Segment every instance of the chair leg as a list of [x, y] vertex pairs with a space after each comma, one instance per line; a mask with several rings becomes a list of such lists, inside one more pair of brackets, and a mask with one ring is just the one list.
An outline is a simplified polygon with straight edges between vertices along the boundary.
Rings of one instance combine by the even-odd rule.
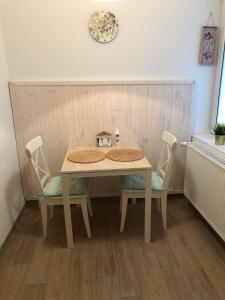
[[119, 212], [121, 213], [122, 211], [122, 192], [120, 198]]
[[125, 223], [127, 210], [128, 200], [128, 195], [127, 197], [126, 193], [122, 192], [121, 202], [122, 206], [121, 219], [120, 232], [123, 232]]
[[91, 200], [90, 196], [88, 196], [87, 201], [88, 210], [91, 217], [93, 216], [93, 213]]
[[91, 237], [91, 233], [89, 220], [88, 213], [87, 204], [87, 200], [82, 199], [81, 204], [81, 208], [84, 221], [86, 229], [87, 234], [90, 239]]
[[156, 204], [157, 210], [160, 214], [161, 211], [161, 203], [160, 198], [157, 198], [156, 200]]
[[136, 198], [132, 198], [132, 205], [135, 205], [136, 203]]
[[161, 198], [161, 203], [162, 217], [164, 230], [167, 230], [167, 192], [163, 192]]
[[53, 219], [54, 215], [54, 206], [51, 206], [49, 207], [50, 211], [50, 219]]
[[47, 221], [48, 215], [47, 210], [47, 206], [45, 202], [45, 198], [44, 197], [40, 197], [39, 200], [40, 207], [41, 213], [42, 222], [43, 234], [43, 238], [46, 238], [47, 234]]

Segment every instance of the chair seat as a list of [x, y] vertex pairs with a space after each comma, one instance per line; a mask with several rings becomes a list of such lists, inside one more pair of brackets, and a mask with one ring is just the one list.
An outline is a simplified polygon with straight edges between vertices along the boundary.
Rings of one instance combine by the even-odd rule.
[[[45, 197], [51, 197], [62, 196], [62, 191], [61, 176], [54, 176], [56, 177], [52, 177], [45, 187], [43, 193]], [[86, 178], [72, 178], [70, 182], [70, 195], [86, 195], [88, 191], [88, 179]]]
[[[121, 185], [122, 189], [131, 190], [145, 190], [145, 175], [143, 174], [139, 175], [131, 175], [121, 176]], [[161, 191], [163, 190], [162, 185], [162, 180], [160, 176], [155, 172], [152, 172], [152, 190], [157, 191]]]

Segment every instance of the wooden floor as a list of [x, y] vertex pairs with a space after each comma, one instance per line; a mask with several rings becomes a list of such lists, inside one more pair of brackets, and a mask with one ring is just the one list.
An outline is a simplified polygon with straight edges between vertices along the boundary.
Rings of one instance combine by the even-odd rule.
[[75, 240], [75, 247], [71, 250], [65, 248], [66, 244], [62, 207], [56, 207], [55, 212], [55, 217], [49, 224], [48, 238], [44, 241], [41, 237], [41, 226], [39, 210], [36, 204], [26, 205], [19, 219], [1, 251], [0, 262], [0, 300], [21, 299], [32, 300], [36, 299], [45, 300], [57, 299], [96, 300], [136, 300], [159, 299], [167, 300], [198, 299], [206, 300], [225, 299], [225, 246], [183, 197], [176, 198], [169, 198], [168, 211], [169, 228], [166, 234], [162, 228], [161, 217], [153, 206], [153, 214], [152, 226], [153, 244], [145, 245], [143, 241], [143, 223], [144, 209], [143, 201], [138, 201], [137, 205], [129, 205], [126, 227], [123, 234], [119, 234], [119, 223], [120, 219], [118, 199], [93, 199], [94, 216], [92, 220], [92, 226], [93, 238], [89, 241], [85, 233], [80, 208], [76, 207], [72, 209]]

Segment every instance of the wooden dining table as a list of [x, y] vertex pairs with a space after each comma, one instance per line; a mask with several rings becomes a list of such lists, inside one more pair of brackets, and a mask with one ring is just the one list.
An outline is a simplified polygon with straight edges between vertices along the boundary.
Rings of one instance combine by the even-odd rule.
[[64, 160], [61, 170], [62, 182], [63, 196], [63, 200], [65, 220], [67, 243], [68, 248], [72, 248], [74, 244], [73, 239], [73, 235], [70, 203], [69, 186], [71, 178], [78, 177], [85, 177], [92, 178], [90, 177], [111, 176], [117, 176], [139, 174], [145, 174], [146, 185], [145, 194], [145, 211], [144, 234], [144, 239], [145, 243], [149, 243], [151, 238], [151, 195], [152, 189], [151, 187], [152, 167], [147, 158], [145, 157], [141, 159], [136, 161], [126, 162], [121, 162], [115, 161], [105, 158], [104, 160], [92, 163], [74, 163], [68, 160], [67, 158], [69, 154], [75, 151], [86, 150], [98, 150], [102, 151], [107, 154], [108, 151], [115, 149], [139, 149], [138, 145], [132, 144], [127, 145], [123, 145], [110, 147], [84, 146], [70, 146], [67, 151]]

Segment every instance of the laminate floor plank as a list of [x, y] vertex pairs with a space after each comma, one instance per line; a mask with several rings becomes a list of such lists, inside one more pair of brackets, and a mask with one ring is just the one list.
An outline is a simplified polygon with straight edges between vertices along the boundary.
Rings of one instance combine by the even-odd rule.
[[125, 240], [116, 240], [118, 241], [114, 241], [115, 257], [116, 263], [116, 269], [119, 282], [119, 292], [121, 297], [139, 296], [142, 295], [142, 291], [137, 267], [136, 260], [131, 251], [129, 243]]
[[1, 248], [1, 253], [2, 253], [6, 250], [17, 250], [20, 246], [24, 238], [24, 234], [15, 231], [15, 228], [13, 228], [10, 234], [7, 238], [4, 244], [2, 250]]
[[163, 269], [162, 271], [164, 278], [164, 279], [167, 284], [171, 297], [172, 300], [191, 300], [191, 299], [195, 300], [195, 290], [194, 290], [189, 282], [187, 277], [185, 273], [182, 269], [177, 269], [174, 268], [170, 269]]
[[15, 252], [15, 250], [12, 250], [8, 249], [10, 250], [5, 249], [5, 251], [1, 254], [0, 259], [0, 277], [1, 279], [1, 274], [4, 275], [4, 273], [7, 268], [12, 262]]
[[51, 261], [53, 253], [53, 247], [49, 247], [48, 243], [46, 246], [46, 242], [41, 239], [40, 239], [36, 248], [34, 252], [33, 257], [28, 267], [25, 282], [30, 285], [35, 284], [47, 283], [48, 282], [48, 278], [51, 265]]
[[121, 297], [120, 300], [141, 300], [144, 298], [141, 296], [136, 296], [138, 297], [134, 296], [135, 297], [130, 296], [132, 297]]
[[211, 228], [209, 226], [206, 222], [202, 217], [198, 218], [197, 217], [198, 222], [198, 226], [204, 234], [207, 241], [207, 248], [210, 248], [214, 254], [218, 257], [225, 266], [225, 250], [224, 252], [225, 246], [225, 242], [221, 240], [219, 236], [216, 233], [215, 235], [215, 231]]
[[113, 243], [110, 237], [109, 224], [108, 219], [108, 212], [107, 207], [96, 205], [95, 212], [93, 219], [93, 226], [94, 248], [94, 254], [96, 261], [96, 277], [99, 277], [107, 275], [111, 275], [116, 273], [115, 264], [113, 245]]
[[87, 259], [79, 260], [75, 260], [73, 266], [73, 273], [71, 287], [70, 299], [94, 300], [95, 296], [95, 259], [91, 258]]
[[189, 247], [193, 249], [200, 249], [209, 247], [209, 243], [208, 243], [206, 235], [202, 230], [200, 226], [200, 220], [197, 218], [192, 218], [192, 219], [182, 223], [179, 227], [181, 232], [183, 236], [187, 247]]
[[[1, 254], [6, 248], [7, 252], [9, 250], [18, 250], [22, 243], [29, 233], [30, 228], [31, 224], [33, 224], [34, 220], [39, 212], [36, 206], [26, 205], [22, 210], [21, 214], [20, 215], [14, 225], [1, 250], [0, 249]], [[34, 233], [35, 232], [32, 232], [32, 237]]]
[[54, 218], [48, 221], [48, 237], [43, 241], [40, 213], [37, 203], [27, 203], [23, 210], [0, 252], [0, 300], [7, 300], [118, 300], [225, 300], [225, 246], [223, 242], [192, 207], [183, 196], [169, 197], [168, 204], [168, 231], [163, 230], [161, 214], [156, 211], [156, 203], [153, 199], [152, 212], [152, 243], [144, 244], [144, 202], [141, 198], [136, 205], [129, 204], [126, 224], [124, 233], [119, 232], [120, 219], [119, 204], [119, 198], [92, 199], [94, 215], [90, 220], [92, 233], [92, 238], [88, 240], [80, 207], [73, 205], [71, 209], [75, 244], [73, 249], [66, 249], [66, 239], [63, 207], [54, 207]]
[[98, 300], [120, 300], [119, 294], [118, 281], [117, 276], [113, 275], [106, 275], [108, 276], [104, 276], [97, 278], [96, 277], [95, 286], [95, 299]]
[[137, 265], [137, 270], [140, 282], [142, 293], [143, 299], [150, 299], [161, 300], [165, 299], [172, 300], [169, 291], [156, 257], [154, 250], [147, 249], [141, 254], [135, 254], [134, 259]]
[[51, 256], [49, 264], [47, 288], [46, 293], [46, 299], [51, 300], [56, 299], [58, 300], [69, 299], [71, 284], [73, 264], [73, 250], [69, 249], [55, 248]]
[[163, 239], [158, 240], [153, 243], [154, 250], [159, 263], [159, 266], [163, 269], [167, 269], [176, 268], [178, 267], [178, 263], [176, 257], [173, 252], [171, 247], [167, 239], [165, 238], [161, 238]]
[[190, 249], [185, 246], [176, 246], [178, 247], [173, 247], [172, 249], [175, 255], [179, 265], [179, 268], [183, 270], [185, 273], [193, 289], [211, 289], [214, 287], [213, 286], [209, 278], [205, 272], [202, 266], [197, 259], [191, 249]]
[[29, 285], [25, 285], [20, 299], [23, 300], [47, 300], [46, 295], [46, 284], [27, 284]]
[[13, 260], [13, 264], [16, 265], [23, 264], [27, 264], [27, 265], [31, 263], [37, 244], [37, 240], [35, 238], [31, 237], [25, 237], [20, 246], [15, 253]]
[[115, 262], [113, 249], [113, 245], [112, 241], [108, 241], [106, 240], [104, 241], [96, 241], [95, 245], [95, 249], [96, 269], [96, 276], [99, 277], [116, 273]]
[[81, 260], [89, 258], [94, 258], [95, 256], [95, 243], [93, 239], [87, 239], [87, 238], [77, 243], [76, 242], [73, 249], [74, 253], [74, 260]]
[[225, 297], [220, 298], [219, 294], [215, 291], [217, 290], [211, 289], [213, 290], [198, 290], [194, 292], [194, 298], [192, 299], [197, 300], [223, 300]]
[[225, 298], [225, 267], [217, 258], [212, 252], [210, 249], [199, 249], [194, 252], [208, 276], [213, 284], [214, 287], [222, 299]]
[[19, 265], [15, 265], [9, 264], [6, 268], [0, 279], [0, 299], [3, 300], [9, 300], [18, 299], [21, 292], [23, 288], [24, 282], [25, 277], [27, 269], [27, 265], [23, 265], [23, 264]]

